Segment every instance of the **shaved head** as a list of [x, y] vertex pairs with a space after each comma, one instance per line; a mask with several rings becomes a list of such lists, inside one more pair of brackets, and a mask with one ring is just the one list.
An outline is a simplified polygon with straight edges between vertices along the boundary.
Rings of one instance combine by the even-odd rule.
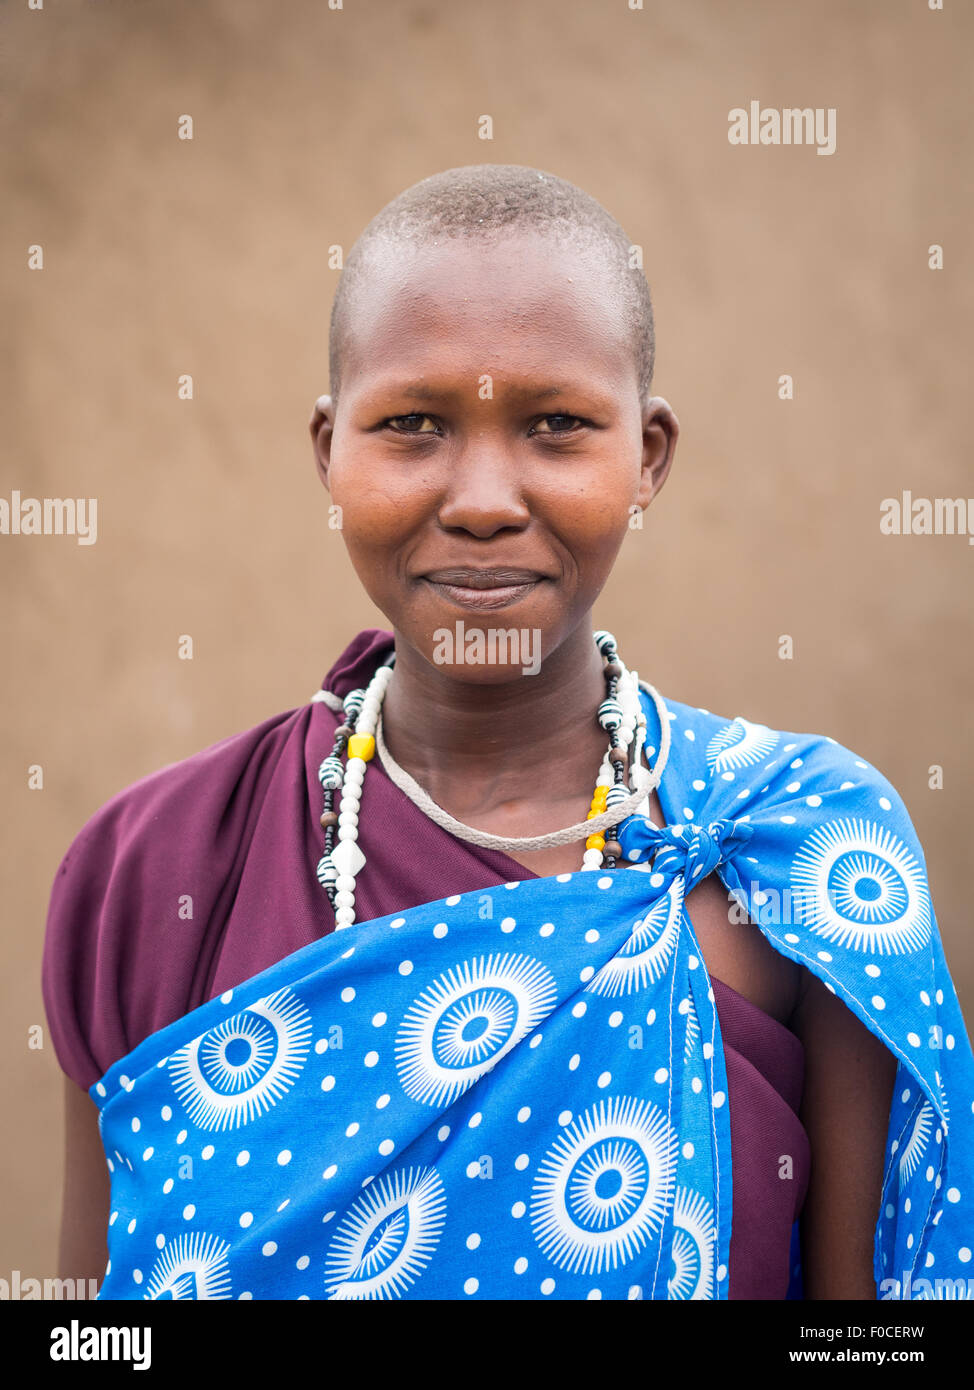
[[650, 398], [655, 356], [654, 322], [649, 288], [641, 268], [631, 266], [632, 247], [629, 238], [611, 215], [589, 194], [555, 175], [521, 165], [470, 165], [447, 170], [412, 185], [383, 208], [366, 227], [348, 254], [332, 307], [329, 343], [330, 394], [337, 406], [340, 391], [342, 366], [354, 322], [357, 288], [369, 278], [369, 272], [385, 265], [405, 248], [425, 249], [441, 241], [463, 239], [488, 243], [519, 235], [542, 236], [596, 258], [608, 272], [631, 337], [641, 404]]

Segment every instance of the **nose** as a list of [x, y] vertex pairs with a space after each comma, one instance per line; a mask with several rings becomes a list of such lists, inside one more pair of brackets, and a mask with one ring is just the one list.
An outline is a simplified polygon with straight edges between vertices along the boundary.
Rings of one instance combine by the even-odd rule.
[[487, 537], [504, 528], [524, 529], [530, 524], [531, 513], [524, 496], [523, 474], [511, 452], [505, 449], [503, 443], [485, 433], [458, 444], [457, 453], [451, 457], [438, 513], [439, 522], [446, 529], [461, 529], [478, 536]]

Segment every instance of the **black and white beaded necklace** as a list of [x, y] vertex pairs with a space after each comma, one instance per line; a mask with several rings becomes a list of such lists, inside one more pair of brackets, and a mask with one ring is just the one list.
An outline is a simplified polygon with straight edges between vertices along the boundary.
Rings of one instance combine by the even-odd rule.
[[[457, 837], [487, 848], [510, 852], [546, 849], [586, 838], [581, 870], [614, 869], [622, 852], [614, 831], [634, 811], [648, 815], [648, 795], [660, 782], [669, 751], [670, 733], [667, 711], [657, 691], [624, 666], [611, 633], [601, 630], [592, 634], [603, 659], [607, 695], [597, 709], [596, 720], [609, 736], [609, 745], [600, 770], [586, 821], [539, 836], [509, 838], [490, 834], [459, 822], [439, 806], [391, 756], [382, 736], [381, 705], [396, 662], [394, 650], [377, 668], [368, 688], [352, 690], [343, 700], [327, 691], [318, 691], [313, 698], [343, 711], [344, 721], [335, 729], [333, 749], [317, 770], [325, 801], [320, 821], [325, 835], [325, 850], [317, 866], [317, 876], [335, 911], [337, 930], [354, 923], [355, 883], [367, 860], [358, 842], [359, 811], [365, 771], [377, 749], [391, 780], [433, 820]], [[645, 714], [638, 694], [641, 687], [653, 698], [660, 721], [661, 746], [652, 771], [641, 765], [647, 730]], [[334, 811], [335, 792], [341, 793], [340, 811]]]

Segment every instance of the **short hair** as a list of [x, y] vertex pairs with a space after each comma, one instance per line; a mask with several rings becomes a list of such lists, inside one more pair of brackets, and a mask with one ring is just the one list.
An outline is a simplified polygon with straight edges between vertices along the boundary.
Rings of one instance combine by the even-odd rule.
[[341, 368], [357, 287], [367, 276], [370, 257], [380, 246], [406, 242], [420, 247], [438, 239], [496, 239], [507, 233], [541, 233], [579, 250], [596, 251], [604, 260], [618, 287], [632, 342], [641, 405], [649, 399], [654, 369], [655, 337], [651, 292], [640, 265], [632, 266], [633, 246], [620, 224], [588, 193], [556, 175], [527, 166], [482, 164], [452, 168], [417, 182], [397, 196], [372, 219], [351, 248], [340, 277], [331, 312], [329, 340], [330, 394], [337, 405], [341, 381]]

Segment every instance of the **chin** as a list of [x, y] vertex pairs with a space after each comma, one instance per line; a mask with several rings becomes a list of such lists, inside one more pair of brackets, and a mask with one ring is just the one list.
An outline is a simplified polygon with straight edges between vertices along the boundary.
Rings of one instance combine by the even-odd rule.
[[499, 684], [539, 673], [543, 653], [542, 628], [525, 616], [519, 624], [515, 615], [503, 610], [489, 616], [465, 614], [444, 616], [431, 628], [423, 649], [430, 663], [459, 682], [484, 685]]
[[468, 663], [441, 663], [429, 657], [430, 664], [435, 670], [460, 684], [481, 686], [502, 685], [538, 672], [532, 666], [523, 666], [519, 664], [491, 665]]
[[462, 627], [444, 620], [417, 632], [406, 627], [398, 629], [402, 636], [432, 669], [447, 679], [465, 685], [501, 685], [539, 672], [543, 653], [538, 629], [513, 633], [514, 643], [502, 636], [510, 630], [476, 623], [472, 628], [464, 618]]

